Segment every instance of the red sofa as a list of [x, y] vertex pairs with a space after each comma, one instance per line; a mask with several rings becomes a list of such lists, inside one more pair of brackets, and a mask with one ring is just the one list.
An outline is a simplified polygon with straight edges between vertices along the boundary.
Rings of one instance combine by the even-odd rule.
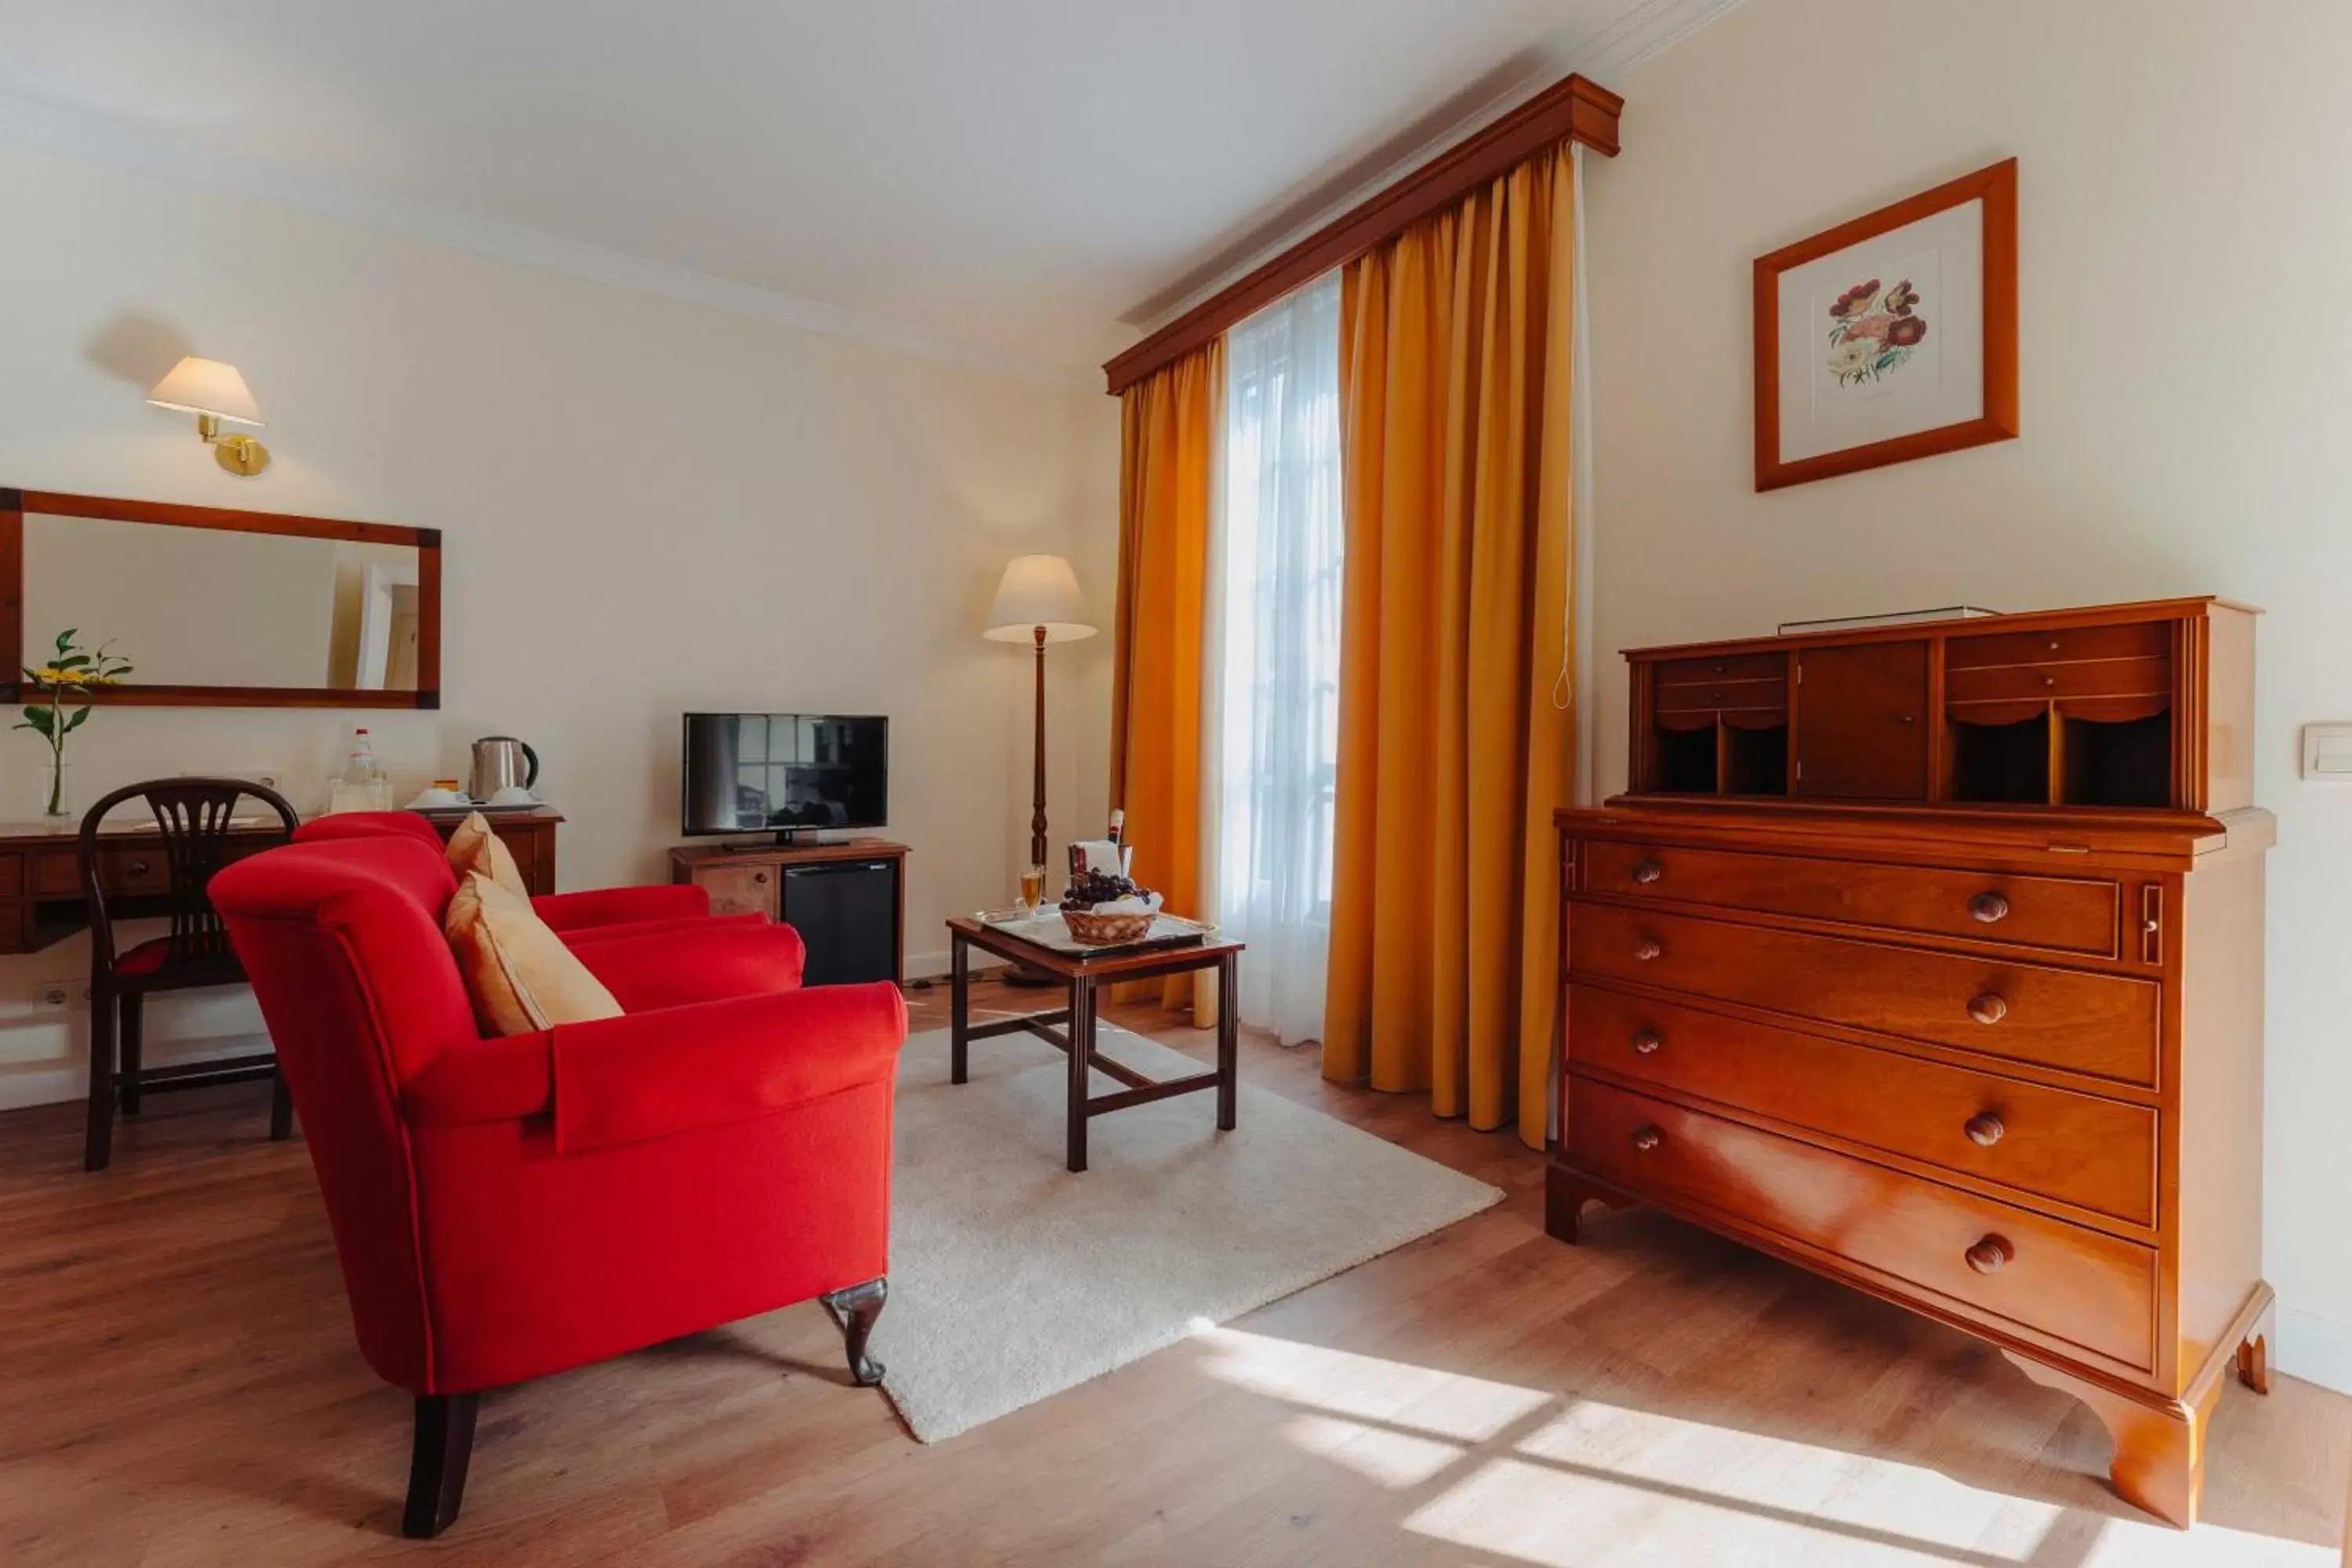
[[440, 921], [454, 883], [439, 847], [400, 834], [297, 842], [224, 868], [209, 887], [272, 1034], [322, 1189], [362, 1353], [381, 1377], [415, 1395], [415, 1431], [404, 1533], [429, 1537], [457, 1516], [479, 1394], [819, 1296], [843, 1324], [853, 1378], [869, 1386], [882, 1376], [865, 1347], [885, 1298], [893, 1078], [906, 1027], [903, 998], [889, 984], [801, 989], [802, 946], [786, 926], [710, 921], [575, 947], [627, 1016], [505, 1038], [480, 1038]]
[[[537, 896], [531, 901], [540, 918], [573, 947], [581, 941], [646, 934], [687, 921], [715, 919], [736, 923], [768, 924], [764, 914], [712, 917], [707, 889], [693, 884], [655, 884]], [[298, 825], [291, 837], [296, 844], [390, 836], [412, 838], [433, 847], [446, 861], [446, 843], [431, 820], [413, 811], [340, 813], [313, 818]]]

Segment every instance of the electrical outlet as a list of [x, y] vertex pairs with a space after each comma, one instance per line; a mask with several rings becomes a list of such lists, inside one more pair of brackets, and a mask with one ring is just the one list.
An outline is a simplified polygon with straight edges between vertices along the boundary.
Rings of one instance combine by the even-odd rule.
[[39, 982], [38, 992], [40, 1002], [47, 1006], [63, 1008], [88, 1003], [87, 982], [78, 977], [61, 979], [49, 979]]
[[282, 770], [269, 769], [248, 769], [245, 770], [224, 770], [208, 775], [257, 784], [282, 793], [284, 786]]

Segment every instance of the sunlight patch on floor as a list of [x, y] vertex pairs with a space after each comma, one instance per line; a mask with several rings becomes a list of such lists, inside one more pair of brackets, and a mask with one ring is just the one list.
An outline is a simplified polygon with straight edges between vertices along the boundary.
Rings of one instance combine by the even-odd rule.
[[1546, 1568], [1603, 1568], [1610, 1564], [1787, 1563], [1816, 1568], [1859, 1564], [1936, 1563], [1995, 1568], [2063, 1563], [2070, 1568], [2336, 1568], [2335, 1551], [2209, 1524], [2181, 1533], [2148, 1518], [2122, 1518], [1968, 1485], [1932, 1468], [1227, 1328], [1202, 1335], [1213, 1377], [1290, 1406], [1296, 1414], [1280, 1429], [1286, 1441], [1387, 1491], [1420, 1493], [1400, 1527], [1437, 1543]]

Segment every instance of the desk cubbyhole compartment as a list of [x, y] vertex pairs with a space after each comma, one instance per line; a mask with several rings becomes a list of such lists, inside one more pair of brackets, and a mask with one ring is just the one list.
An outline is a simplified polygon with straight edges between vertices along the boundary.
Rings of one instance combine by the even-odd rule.
[[1723, 750], [1723, 790], [1727, 795], [1785, 796], [1788, 793], [1789, 765], [1788, 728], [1785, 722], [1750, 727], [1731, 723], [1727, 715], [1721, 735]]
[[1959, 803], [2051, 805], [2051, 713], [2045, 709], [2031, 717], [2004, 722], [1979, 722], [1954, 716], [1947, 726], [1951, 762], [1951, 800]]
[[1672, 728], [1662, 724], [1654, 727], [1652, 787], [1655, 792], [1680, 794], [1716, 794], [1718, 789], [1718, 726], [1710, 714], [1706, 723], [1695, 728]]
[[2105, 721], [2059, 713], [2063, 805], [2079, 806], [2162, 808], [2172, 805], [2173, 722], [2169, 710], [2133, 719]]

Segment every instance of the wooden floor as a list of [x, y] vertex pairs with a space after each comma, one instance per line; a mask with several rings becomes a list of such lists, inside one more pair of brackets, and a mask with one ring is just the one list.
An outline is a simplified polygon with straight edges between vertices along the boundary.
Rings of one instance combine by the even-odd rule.
[[[719, 1564], [1618, 1564], [1945, 1563], [1974, 1567], [2335, 1562], [2352, 1433], [2352, 1402], [2286, 1377], [2266, 1401], [2230, 1382], [2212, 1426], [2206, 1523], [2184, 1535], [2138, 1517], [2105, 1489], [2105, 1435], [2090, 1415], [1969, 1339], [1648, 1213], [1588, 1216], [1588, 1245], [1570, 1249], [1541, 1235], [1541, 1161], [1511, 1140], [1433, 1121], [1420, 1103], [1321, 1083], [1311, 1057], [1244, 1037], [1245, 1076], [1509, 1190], [1497, 1208], [1137, 1364], [937, 1447], [914, 1444], [877, 1394], [847, 1386], [835, 1332], [806, 1305], [487, 1398], [464, 1517], [439, 1543], [397, 1539], [409, 1401], [375, 1382], [353, 1349], [325, 1221], [301, 1144], [266, 1143], [267, 1088], [250, 1085], [161, 1098], [120, 1134], [112, 1170], [81, 1173], [78, 1111], [62, 1106], [0, 1115], [0, 1564], [107, 1565], [366, 1563]], [[1211, 1037], [1130, 1008], [1115, 1018], [1200, 1055]], [[918, 1027], [943, 1022], [944, 989], [915, 996]], [[983, 1005], [1037, 1004], [985, 985]]]

